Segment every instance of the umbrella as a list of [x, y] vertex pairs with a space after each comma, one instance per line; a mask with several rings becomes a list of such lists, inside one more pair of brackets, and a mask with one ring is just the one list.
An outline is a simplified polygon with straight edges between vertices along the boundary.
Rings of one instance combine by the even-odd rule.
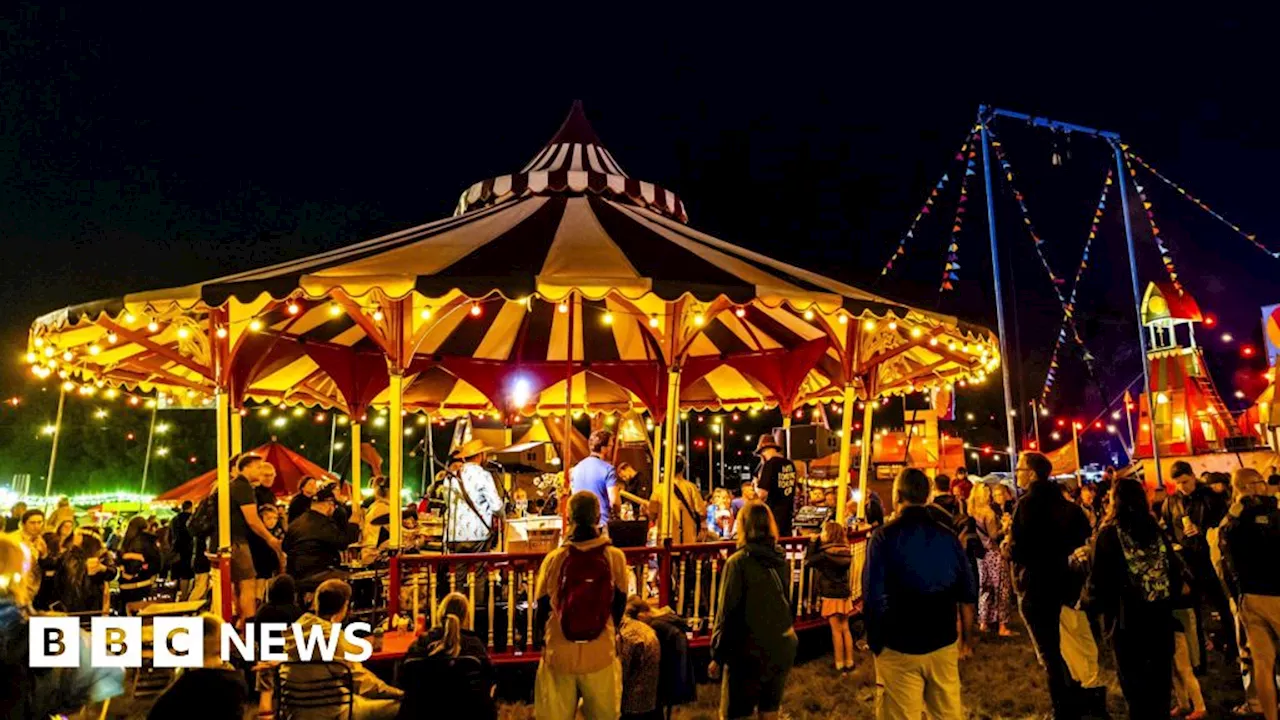
[[[282, 444], [272, 441], [248, 452], [257, 455], [276, 468], [276, 479], [271, 489], [277, 497], [291, 496], [298, 492], [302, 480], [308, 477], [337, 480], [338, 478]], [[155, 497], [154, 502], [171, 502], [179, 505], [188, 500], [198, 502], [207, 496], [214, 488], [217, 476], [216, 467]]]

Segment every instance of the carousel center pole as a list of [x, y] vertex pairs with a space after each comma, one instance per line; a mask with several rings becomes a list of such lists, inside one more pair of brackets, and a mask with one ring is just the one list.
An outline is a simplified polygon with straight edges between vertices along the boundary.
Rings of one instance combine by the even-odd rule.
[[[230, 407], [228, 394], [220, 389], [216, 394], [215, 410], [216, 416], [217, 487], [218, 499], [218, 547], [220, 551], [228, 550], [231, 544], [230, 527], [231, 509], [229, 493], [230, 475]], [[230, 593], [230, 588], [222, 590]]]
[[329, 452], [328, 459], [328, 465], [327, 470], [331, 475], [333, 471], [334, 455], [334, 444], [336, 440], [336, 435], [337, 415], [335, 411], [331, 418], [331, 431]]
[[840, 449], [837, 480], [837, 495], [836, 520], [843, 524], [847, 515], [847, 501], [849, 493], [849, 474], [851, 466], [852, 432], [852, 419], [855, 408], [856, 395], [854, 387], [851, 382], [844, 387], [843, 408], [841, 418], [840, 441]]
[[677, 438], [679, 419], [680, 370], [677, 366], [668, 371], [668, 388], [665, 418], [665, 428], [666, 440], [663, 450], [664, 461], [663, 476], [665, 483], [664, 514], [662, 530], [666, 538], [671, 538], [672, 520], [672, 510]]
[[350, 484], [351, 488], [351, 500], [353, 507], [359, 505], [362, 501], [361, 486], [362, 464], [360, 452], [361, 448], [361, 425], [358, 421], [358, 416], [353, 414], [350, 422], [351, 466]]
[[993, 274], [993, 287], [997, 313], [998, 339], [1005, 405], [1004, 410], [1009, 447], [1010, 471], [1016, 466], [1018, 451], [1014, 423], [1010, 369], [1010, 358], [1007, 351], [1006, 323], [1005, 319], [994, 204], [992, 176], [990, 158], [990, 138], [987, 125], [987, 106], [980, 106], [978, 116], [981, 137], [987, 210]]
[[560, 503], [562, 509], [561, 514], [566, 523], [565, 536], [568, 532], [567, 522], [569, 497], [571, 493], [571, 474], [572, 450], [571, 439], [573, 431], [571, 406], [572, 401], [573, 373], [574, 322], [577, 306], [571, 294], [568, 300], [568, 323], [566, 359], [566, 384], [563, 425], [564, 436], [563, 440], [561, 469], [563, 473]]

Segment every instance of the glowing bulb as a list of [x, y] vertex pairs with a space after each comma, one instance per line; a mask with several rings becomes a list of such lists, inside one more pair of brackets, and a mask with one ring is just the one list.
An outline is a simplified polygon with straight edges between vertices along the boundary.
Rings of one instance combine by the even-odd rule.
[[287, 310], [288, 314], [293, 315], [297, 315], [302, 310], [299, 304], [295, 302], [288, 303]]
[[43, 347], [45, 343], [44, 339], [40, 337], [36, 337], [34, 340], [34, 345], [37, 349]]
[[263, 323], [259, 319], [255, 319], [250, 322], [249, 326], [249, 330], [253, 332], [259, 332], [263, 327]]
[[330, 317], [336, 317], [342, 314], [342, 308], [338, 304], [334, 303], [329, 305], [328, 310]]
[[610, 312], [606, 312], [603, 317], [604, 324], [608, 325], [612, 325], [614, 320], [613, 314]]
[[38, 356], [33, 352], [28, 352], [25, 356], [26, 362], [29, 364], [33, 364], [37, 362]]
[[478, 317], [482, 314], [482, 309], [478, 303], [473, 303], [470, 309], [470, 314], [474, 317]]
[[874, 331], [876, 328], [876, 321], [869, 319], [865, 321], [863, 326], [865, 331], [870, 332]]
[[109, 332], [106, 337], [110, 344], [116, 344], [118, 341], [118, 335], [114, 332]]
[[705, 319], [703, 314], [699, 312], [694, 317], [694, 322], [695, 326], [701, 326], [705, 323]]
[[746, 309], [740, 306], [735, 309], [735, 316], [739, 318], [745, 317], [746, 313]]
[[1222, 342], [1227, 343], [1231, 343], [1234, 339], [1232, 333], [1223, 333], [1221, 337]]
[[890, 321], [888, 325], [888, 330], [892, 331], [896, 330], [898, 326], [896, 322], [897, 321]]
[[147, 327], [148, 332], [155, 333], [159, 331], [159, 325], [157, 321], [152, 320], [148, 322]]
[[170, 427], [167, 423], [159, 423], [155, 428], [155, 432], [162, 435], [167, 433]]
[[569, 309], [568, 303], [563, 301], [557, 304], [557, 311], [561, 314], [567, 314]]
[[431, 316], [431, 310], [428, 308], [423, 308], [420, 312], [420, 318], [423, 320], [428, 320]]
[[178, 328], [176, 335], [180, 339], [187, 339], [190, 335], [190, 331], [186, 326]]
[[269, 417], [271, 414], [271, 408], [264, 406], [259, 408], [258, 413], [259, 417]]
[[91, 356], [95, 356], [100, 354], [102, 349], [99, 345], [93, 344], [88, 347], [88, 351]]
[[803, 316], [805, 320], [814, 320], [815, 315], [812, 309], [808, 309], [804, 312]]
[[218, 327], [215, 332], [216, 336], [220, 339], [223, 339], [227, 337], [228, 333], [227, 329], [224, 327]]
[[72, 361], [74, 357], [73, 353], [68, 350], [63, 352], [62, 356], [63, 362], [68, 362]]
[[1245, 394], [1242, 390], [1237, 390], [1235, 393], [1235, 397], [1238, 399], [1243, 399], [1245, 398]]
[[659, 328], [659, 318], [655, 315], [651, 315], [649, 321], [649, 326], [652, 328]]
[[911, 329], [910, 334], [912, 338], [917, 338], [922, 337], [923, 331], [920, 327], [916, 326]]
[[280, 428], [284, 428], [287, 424], [287, 418], [284, 416], [279, 416], [274, 419], [272, 423], [274, 427]]
[[124, 316], [124, 320], [126, 324], [132, 324], [136, 321], [136, 317], [133, 313], [128, 313]]
[[300, 407], [295, 407], [292, 412], [294, 417], [302, 417], [305, 413], [304, 408]]
[[384, 312], [380, 309], [376, 309], [372, 314], [372, 319], [377, 322], [381, 322], [384, 318]]
[[55, 349], [51, 346], [46, 346], [43, 351], [43, 354], [47, 357], [53, 357], [56, 353]]

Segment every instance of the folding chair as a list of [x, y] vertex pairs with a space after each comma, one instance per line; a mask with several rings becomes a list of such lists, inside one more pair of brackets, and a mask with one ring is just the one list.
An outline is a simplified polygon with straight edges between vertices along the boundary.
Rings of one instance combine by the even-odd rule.
[[318, 709], [329, 709], [337, 711], [333, 716], [344, 718], [352, 717], [355, 693], [354, 682], [350, 669], [341, 662], [286, 662], [276, 666], [274, 680], [274, 714], [276, 720], [288, 720], [300, 713], [311, 714]]

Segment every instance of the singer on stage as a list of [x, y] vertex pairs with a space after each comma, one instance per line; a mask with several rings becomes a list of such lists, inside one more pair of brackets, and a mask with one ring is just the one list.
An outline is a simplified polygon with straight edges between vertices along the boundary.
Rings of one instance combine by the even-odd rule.
[[499, 496], [494, 478], [484, 466], [487, 453], [493, 451], [478, 439], [474, 439], [459, 447], [456, 454], [464, 460], [459, 476], [446, 477], [450, 518], [449, 541], [482, 543], [489, 540], [493, 532], [494, 518], [502, 512], [503, 504]]

